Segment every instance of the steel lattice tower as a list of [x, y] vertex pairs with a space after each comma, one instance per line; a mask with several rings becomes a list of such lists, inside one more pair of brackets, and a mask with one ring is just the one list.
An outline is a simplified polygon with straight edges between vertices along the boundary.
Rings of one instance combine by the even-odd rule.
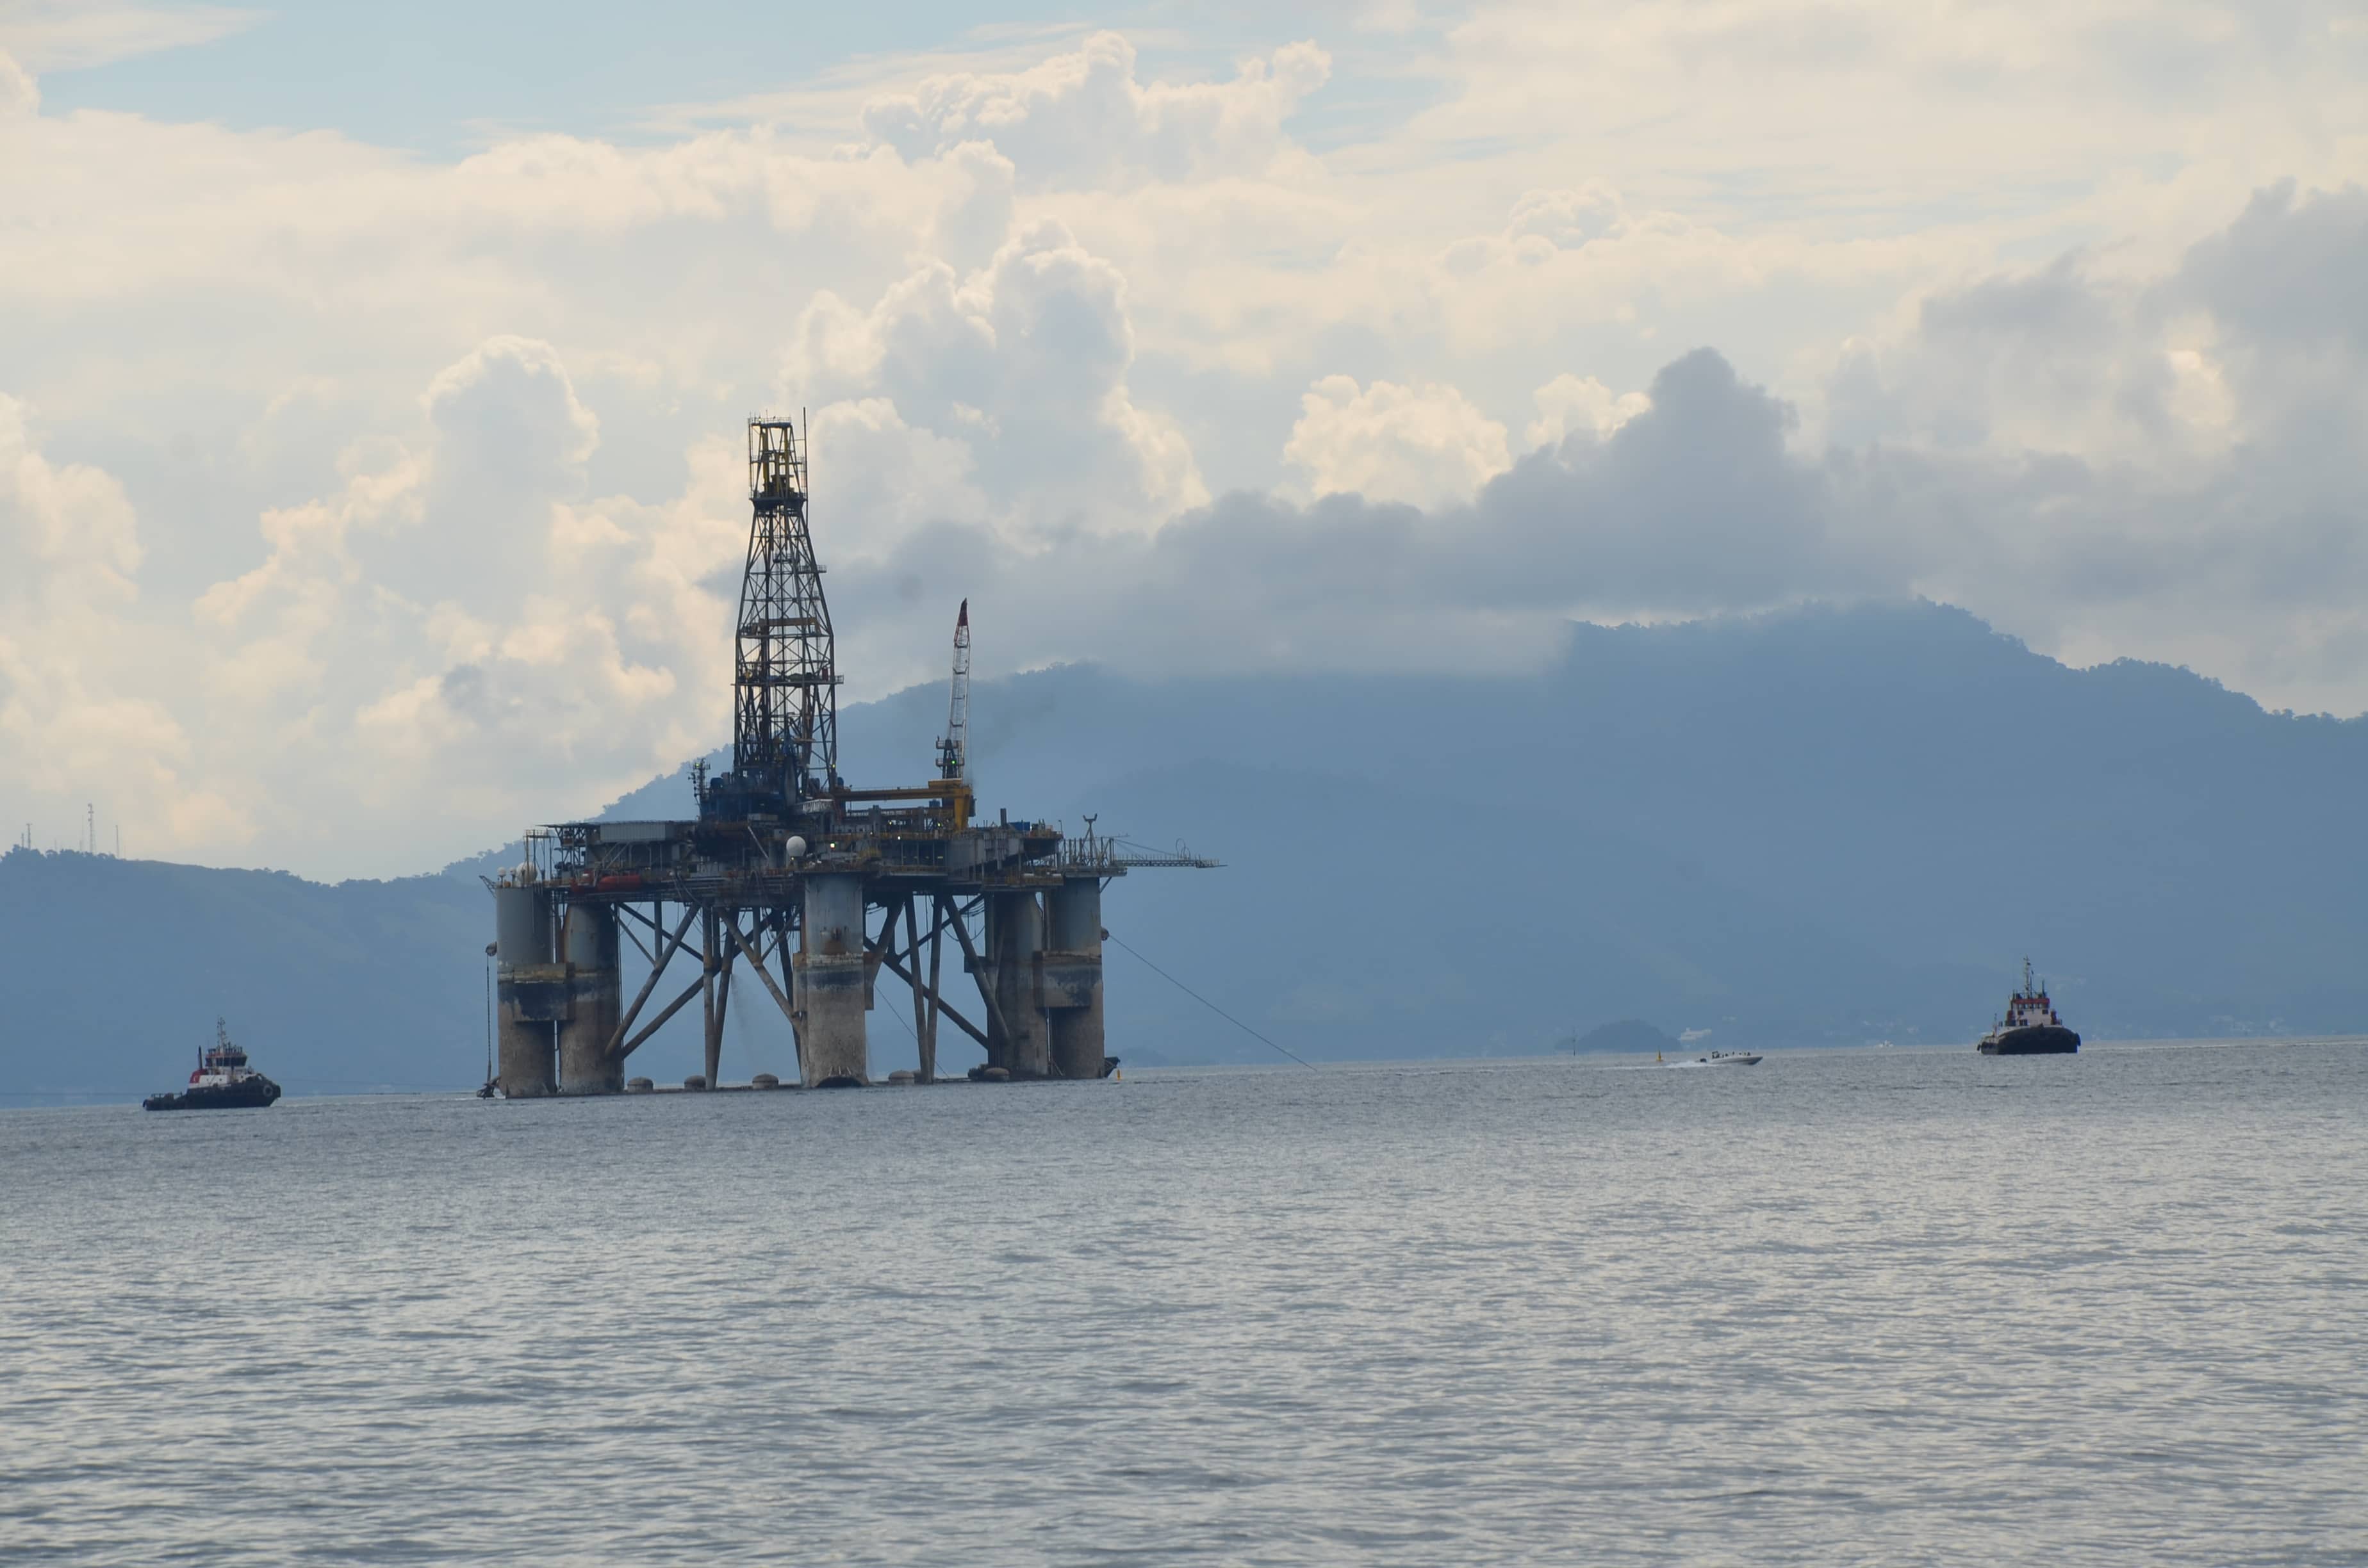
[[746, 812], [781, 811], [837, 783], [834, 636], [807, 522], [807, 465], [794, 422], [754, 417], [748, 423], [752, 523], [741, 595], [736, 643], [734, 767]]
[[[967, 770], [968, 606], [957, 614], [952, 688], [938, 780], [851, 788], [837, 774], [835, 639], [809, 527], [804, 415], [747, 421], [752, 517], [734, 638], [733, 760], [725, 769], [693, 762], [697, 820], [586, 820], [529, 831], [519, 866], [487, 882], [495, 902], [495, 1064], [487, 1092], [519, 1097], [652, 1090], [650, 1078], [626, 1079], [627, 1062], [688, 1007], [703, 1019], [704, 1073], [685, 1079], [685, 1089], [718, 1087], [728, 1017], [745, 1018], [752, 986], [780, 1010], [805, 1088], [857, 1086], [871, 1082], [868, 1021], [877, 986], [893, 979], [910, 989], [917, 1069], [890, 1078], [936, 1082], [940, 1020], [985, 1052], [980, 1080], [1115, 1077], [1118, 1059], [1105, 1054], [1101, 899], [1106, 885], [1139, 867], [1216, 864], [1191, 857], [1130, 854], [1091, 829], [1078, 841], [1040, 820], [971, 822], [975, 798]], [[764, 1072], [748, 1087], [781, 1086]]]

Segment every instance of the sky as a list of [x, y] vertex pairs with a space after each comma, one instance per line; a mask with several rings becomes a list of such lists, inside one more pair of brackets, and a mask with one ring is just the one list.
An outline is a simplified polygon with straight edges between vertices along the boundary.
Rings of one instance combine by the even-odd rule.
[[1084, 659], [1142, 676], [1345, 670], [1521, 672], [1554, 655], [1569, 620], [1659, 620], [1916, 596], [1952, 604], [2072, 665], [2134, 657], [2186, 665], [2276, 709], [2361, 714], [2368, 691], [2368, 0], [1873, 4], [1872, 0], [1373, 0], [1341, 4], [827, 7], [746, 3], [239, 6], [0, 0], [0, 824], [71, 846], [90, 807], [139, 856], [347, 877], [414, 873], [598, 805], [729, 738], [730, 623], [747, 525], [743, 425], [754, 412], [803, 410], [847, 702], [944, 676], [955, 605], [970, 598], [983, 676]]

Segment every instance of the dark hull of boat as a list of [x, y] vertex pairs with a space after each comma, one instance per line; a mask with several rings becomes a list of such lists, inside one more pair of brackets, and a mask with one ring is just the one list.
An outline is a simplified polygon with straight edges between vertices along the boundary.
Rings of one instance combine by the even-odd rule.
[[191, 1109], [263, 1108], [271, 1105], [282, 1095], [279, 1085], [258, 1074], [231, 1085], [197, 1086], [182, 1092], [148, 1096], [142, 1107], [149, 1111]]
[[1977, 1045], [1979, 1054], [1996, 1056], [2077, 1053], [2080, 1041], [2078, 1034], [2067, 1028], [2053, 1026], [2032, 1026], [2000, 1031], [1986, 1037]]

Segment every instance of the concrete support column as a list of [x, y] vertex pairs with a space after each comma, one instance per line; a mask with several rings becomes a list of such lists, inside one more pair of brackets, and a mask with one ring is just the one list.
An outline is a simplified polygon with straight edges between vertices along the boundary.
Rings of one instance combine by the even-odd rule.
[[498, 886], [495, 889], [497, 971], [497, 1086], [508, 1098], [541, 1097], [556, 1093], [553, 1022], [566, 1010], [564, 971], [553, 961], [551, 894], [541, 887], [529, 882]]
[[560, 955], [566, 968], [567, 1015], [558, 1024], [558, 1091], [567, 1095], [598, 1095], [623, 1091], [623, 1062], [606, 1054], [622, 1011], [618, 920], [614, 908], [605, 904], [574, 904], [564, 920]]
[[720, 1078], [724, 997], [722, 993], [722, 919], [712, 907], [701, 915], [703, 960], [703, 1075], [708, 1088], [719, 1086]]
[[511, 981], [498, 981], [497, 1053], [496, 1085], [501, 1093], [509, 1098], [541, 1097], [555, 1094], [553, 1025], [550, 1020], [524, 1017], [514, 994]]
[[1048, 1019], [1051, 1062], [1054, 1073], [1064, 1078], [1089, 1079], [1100, 1077], [1105, 1051], [1100, 904], [1101, 885], [1098, 877], [1071, 878], [1047, 894], [1048, 947], [1042, 956], [1039, 994]]
[[809, 1088], [868, 1084], [868, 1053], [865, 1014], [871, 1006], [875, 960], [866, 951], [863, 884], [860, 876], [841, 874], [816, 874], [804, 877], [801, 949], [793, 961], [804, 1083]]
[[1015, 1078], [1040, 1078], [1052, 1074], [1052, 1063], [1045, 1016], [1038, 1005], [1035, 979], [1038, 957], [1042, 948], [1042, 914], [1034, 892], [992, 892], [985, 897], [985, 954], [996, 1000], [990, 1039], [1000, 1051], [990, 1055]]

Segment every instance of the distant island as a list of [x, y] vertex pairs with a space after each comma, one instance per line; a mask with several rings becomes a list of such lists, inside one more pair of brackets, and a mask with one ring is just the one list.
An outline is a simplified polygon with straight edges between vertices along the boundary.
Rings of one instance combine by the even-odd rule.
[[1626, 1019], [1604, 1024], [1564, 1041], [1555, 1048], [1558, 1051], [1573, 1054], [1598, 1052], [1640, 1053], [1670, 1051], [1683, 1049], [1679, 1040], [1649, 1023], [1639, 1019]]

